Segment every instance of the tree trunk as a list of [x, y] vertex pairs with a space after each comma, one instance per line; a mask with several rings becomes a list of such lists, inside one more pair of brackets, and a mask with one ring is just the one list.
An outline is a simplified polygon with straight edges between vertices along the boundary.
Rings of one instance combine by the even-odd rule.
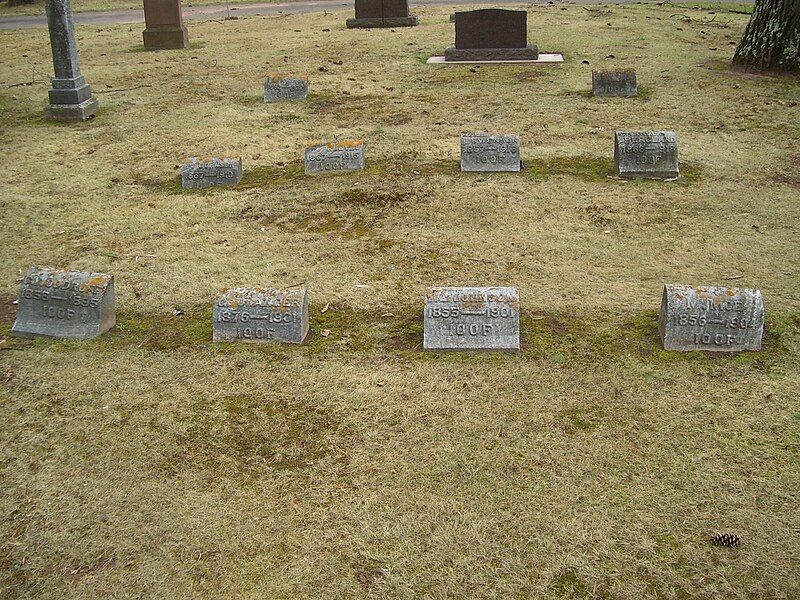
[[800, 73], [800, 0], [756, 0], [754, 11], [733, 57], [733, 65], [747, 70]]

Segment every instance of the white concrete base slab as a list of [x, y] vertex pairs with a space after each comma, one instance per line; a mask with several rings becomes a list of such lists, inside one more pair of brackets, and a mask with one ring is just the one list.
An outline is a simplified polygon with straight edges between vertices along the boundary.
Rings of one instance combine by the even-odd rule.
[[564, 62], [563, 54], [557, 53], [540, 53], [538, 60], [514, 60], [492, 61], [445, 61], [445, 56], [432, 56], [427, 60], [427, 64], [445, 64], [449, 65], [470, 64], [558, 64]]

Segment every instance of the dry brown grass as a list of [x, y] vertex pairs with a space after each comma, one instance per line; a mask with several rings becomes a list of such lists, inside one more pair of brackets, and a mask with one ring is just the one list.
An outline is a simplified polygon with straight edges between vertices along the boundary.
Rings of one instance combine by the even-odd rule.
[[[117, 279], [119, 330], [93, 342], [5, 341], [0, 344], [0, 509], [0, 588], [4, 597], [335, 598], [790, 598], [800, 596], [797, 500], [800, 369], [797, 160], [799, 85], [791, 80], [740, 77], [723, 70], [747, 18], [733, 14], [727, 29], [679, 22], [668, 7], [614, 6], [595, 14], [579, 7], [531, 9], [530, 40], [568, 56], [561, 68], [428, 66], [423, 61], [453, 42], [447, 9], [419, 8], [420, 28], [348, 32], [344, 13], [191, 24], [191, 51], [141, 52], [140, 26], [79, 29], [81, 62], [103, 106], [95, 121], [73, 127], [43, 122], [46, 85], [2, 88], [0, 117], [8, 183], [0, 200], [0, 295], [15, 297], [20, 270], [34, 263], [113, 272]], [[666, 353], [657, 347], [656, 314], [662, 283], [727, 283], [763, 289], [770, 324], [764, 353], [721, 357]], [[520, 357], [421, 353], [421, 292], [428, 285], [517, 285], [522, 291], [524, 352]], [[308, 285], [314, 303], [311, 340], [301, 348], [211, 345], [210, 298], [218, 286], [285, 286]], [[609, 178], [614, 128], [669, 128], [678, 131], [684, 178], [677, 182], [623, 182]], [[525, 174], [458, 174], [458, 134], [463, 131], [520, 132]], [[311, 140], [367, 138], [367, 172], [315, 179], [301, 175], [302, 147]], [[187, 193], [178, 190], [176, 168], [188, 154], [237, 154], [244, 156], [245, 178], [239, 188]], [[1, 32], [0, 80], [9, 86], [51, 69], [46, 31]], [[636, 100], [587, 98], [592, 67], [635, 66], [645, 94]], [[311, 77], [311, 98], [304, 104], [263, 105], [263, 77], [278, 72]], [[717, 530], [736, 531], [746, 539], [741, 549], [714, 548], [706, 538]], [[7, 336], [14, 310], [4, 301], [0, 311], [0, 339]]]

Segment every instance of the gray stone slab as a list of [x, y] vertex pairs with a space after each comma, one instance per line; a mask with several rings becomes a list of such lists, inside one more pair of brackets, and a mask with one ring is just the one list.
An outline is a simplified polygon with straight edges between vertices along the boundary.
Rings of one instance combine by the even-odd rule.
[[436, 351], [465, 350], [488, 350], [512, 352], [520, 352], [519, 325], [520, 306], [518, 289], [509, 287], [458, 287], [454, 288], [430, 288], [426, 291], [424, 315], [424, 350]]
[[254, 289], [234, 288], [220, 290], [215, 300], [213, 311], [213, 342], [229, 342], [234, 341], [254, 343], [263, 343], [273, 341], [300, 343], [305, 339], [309, 328], [308, 301], [307, 289]]
[[365, 140], [354, 140], [331, 143], [318, 143], [308, 145], [305, 150], [305, 174], [310, 175], [351, 171], [360, 171], [364, 169], [366, 144]]
[[297, 100], [306, 100], [308, 92], [308, 83], [306, 79], [298, 78], [292, 78], [280, 76], [269, 77], [265, 80], [264, 97], [264, 102], [277, 102]]
[[666, 284], [664, 288], [659, 319], [659, 330], [665, 350], [689, 351], [696, 350], [723, 352], [757, 351], [761, 350], [764, 320], [763, 298], [760, 290], [750, 289]]
[[677, 134], [673, 131], [615, 131], [614, 157], [616, 172], [621, 178], [632, 178], [672, 179], [679, 177], [678, 145]]
[[593, 95], [598, 96], [620, 96], [627, 97], [636, 96], [638, 92], [636, 73], [634, 69], [617, 69], [613, 70], [592, 70], [592, 87]]
[[115, 325], [115, 296], [113, 275], [64, 270], [48, 267], [31, 266], [27, 271], [20, 287], [17, 317], [11, 331], [14, 336], [27, 337], [36, 335], [60, 338], [85, 339], [97, 337]]
[[518, 134], [472, 134], [466, 133], [461, 135], [461, 171], [491, 172], [520, 172], [520, 139]]
[[183, 165], [181, 174], [182, 180], [182, 187], [186, 189], [197, 188], [206, 188], [216, 186], [233, 186], [239, 183], [243, 173], [241, 157], [236, 156], [218, 158], [198, 157], [190, 157], [187, 163]]

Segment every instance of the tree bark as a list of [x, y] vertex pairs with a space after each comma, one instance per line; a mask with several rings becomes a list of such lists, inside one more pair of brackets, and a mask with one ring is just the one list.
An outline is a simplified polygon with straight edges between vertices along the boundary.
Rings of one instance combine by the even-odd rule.
[[756, 0], [753, 13], [734, 55], [733, 65], [748, 70], [794, 73], [800, 74], [800, 0]]

